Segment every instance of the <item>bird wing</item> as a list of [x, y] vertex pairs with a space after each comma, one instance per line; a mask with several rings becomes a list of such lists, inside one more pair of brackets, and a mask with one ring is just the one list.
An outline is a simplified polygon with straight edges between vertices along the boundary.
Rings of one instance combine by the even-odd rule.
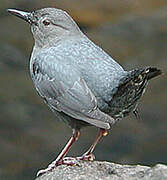
[[33, 69], [32, 78], [35, 85], [36, 89], [40, 95], [44, 98], [45, 102], [54, 110], [61, 111], [70, 116], [76, 119], [85, 121], [91, 124], [101, 128], [109, 129], [110, 127], [109, 123], [113, 123], [115, 122], [113, 118], [99, 110], [97, 106], [97, 101], [94, 95], [88, 87], [85, 81], [81, 77], [79, 72], [72, 66], [68, 64], [56, 63], [53, 61], [44, 61], [41, 63], [33, 63]]

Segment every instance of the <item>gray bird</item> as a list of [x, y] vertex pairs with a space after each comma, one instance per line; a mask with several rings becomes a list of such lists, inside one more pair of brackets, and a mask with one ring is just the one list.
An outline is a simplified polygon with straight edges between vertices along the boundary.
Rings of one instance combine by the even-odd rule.
[[[131, 112], [137, 115], [137, 107], [138, 101], [144, 92], [149, 80], [161, 74], [161, 70], [156, 68], [148, 67], [140, 69], [136, 69], [131, 71], [126, 71], [106, 53], [83, 34], [75, 22], [65, 11], [54, 8], [46, 8], [30, 12], [25, 12], [14, 9], [8, 9], [8, 12], [25, 20], [31, 25], [31, 29], [35, 42], [30, 61], [30, 74], [36, 89], [45, 102], [55, 114], [57, 119], [63, 120], [65, 122], [73, 129], [73, 135], [58, 157], [45, 169], [38, 172], [37, 176], [38, 176], [52, 170], [55, 167], [62, 164], [72, 165], [77, 164], [77, 160], [93, 160], [94, 156], [92, 153], [96, 145], [101, 138], [107, 134], [107, 130], [118, 120], [126, 116]], [[89, 150], [80, 157], [72, 158], [68, 157], [64, 158], [71, 146], [79, 137], [81, 127], [92, 125], [100, 128], [99, 134]]]

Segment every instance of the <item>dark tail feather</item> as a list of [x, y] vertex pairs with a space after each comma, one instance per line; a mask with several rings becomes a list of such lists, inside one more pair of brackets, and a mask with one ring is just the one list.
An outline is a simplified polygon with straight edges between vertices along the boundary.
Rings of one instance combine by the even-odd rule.
[[143, 94], [148, 83], [148, 79], [149, 80], [163, 73], [159, 69], [152, 67], [144, 67], [146, 68], [135, 69], [131, 71], [130, 71], [120, 80], [119, 85], [113, 95], [112, 100], [108, 102], [109, 106], [112, 108], [112, 112], [110, 114], [112, 117], [119, 118], [125, 117], [127, 115], [132, 111], [133, 111], [136, 117], [140, 117], [136, 108], [138, 103], [138, 101]]
[[162, 74], [162, 71], [159, 69], [153, 67], [149, 67], [146, 69], [147, 79], [149, 80], [157, 76]]

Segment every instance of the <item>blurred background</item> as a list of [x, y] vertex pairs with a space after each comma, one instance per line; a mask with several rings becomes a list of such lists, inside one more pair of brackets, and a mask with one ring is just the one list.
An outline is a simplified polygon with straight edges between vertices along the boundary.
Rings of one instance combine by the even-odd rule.
[[[29, 25], [23, 21], [13, 16], [9, 15], [6, 11], [7, 8], [14, 8], [30, 11], [44, 7], [56, 7], [66, 10], [77, 22], [80, 27], [94, 42], [100, 46], [122, 65], [125, 69], [129, 70], [138, 67], [149, 66], [157, 66], [167, 73], [167, 0], [155, 0], [90, 0], [18, 0], [1, 0], [0, 5], [0, 92], [0, 180], [27, 180], [34, 179], [38, 170], [46, 167], [51, 161], [55, 159], [71, 135], [71, 130], [67, 125], [62, 122], [57, 121], [55, 117], [35, 91], [30, 78], [28, 65], [29, 59], [33, 44], [33, 39], [30, 30]], [[131, 115], [119, 122], [113, 127], [108, 136], [104, 138], [95, 150], [96, 160], [105, 160], [118, 163], [150, 165], [152, 166], [158, 163], [163, 163], [167, 165], [167, 75], [166, 74], [151, 81], [143, 98], [140, 100], [139, 109], [141, 120], [137, 120], [133, 115]], [[93, 127], [89, 127], [82, 130], [81, 138], [74, 145], [67, 156], [76, 156], [84, 153], [96, 137], [97, 129]]]

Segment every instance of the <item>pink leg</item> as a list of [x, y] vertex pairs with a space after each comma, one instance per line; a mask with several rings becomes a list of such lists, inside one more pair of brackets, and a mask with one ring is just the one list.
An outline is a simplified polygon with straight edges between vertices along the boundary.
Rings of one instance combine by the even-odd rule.
[[105, 137], [108, 133], [107, 130], [103, 129], [100, 129], [99, 133], [97, 137], [94, 142], [88, 150], [89, 151], [87, 151], [80, 157], [75, 158], [78, 160], [85, 160], [92, 161], [96, 158], [95, 157], [92, 153], [94, 150], [97, 144], [104, 135]]
[[51, 171], [57, 166], [64, 164], [70, 165], [74, 165], [75, 163], [76, 162], [65, 160], [63, 160], [64, 157], [67, 153], [71, 147], [73, 143], [77, 140], [78, 140], [78, 139], [80, 135], [80, 131], [79, 130], [75, 130], [74, 128], [73, 133], [73, 135], [72, 136], [62, 151], [56, 159], [56, 160], [51, 163], [46, 169], [38, 171], [37, 176], [38, 177], [43, 174], [47, 172]]

